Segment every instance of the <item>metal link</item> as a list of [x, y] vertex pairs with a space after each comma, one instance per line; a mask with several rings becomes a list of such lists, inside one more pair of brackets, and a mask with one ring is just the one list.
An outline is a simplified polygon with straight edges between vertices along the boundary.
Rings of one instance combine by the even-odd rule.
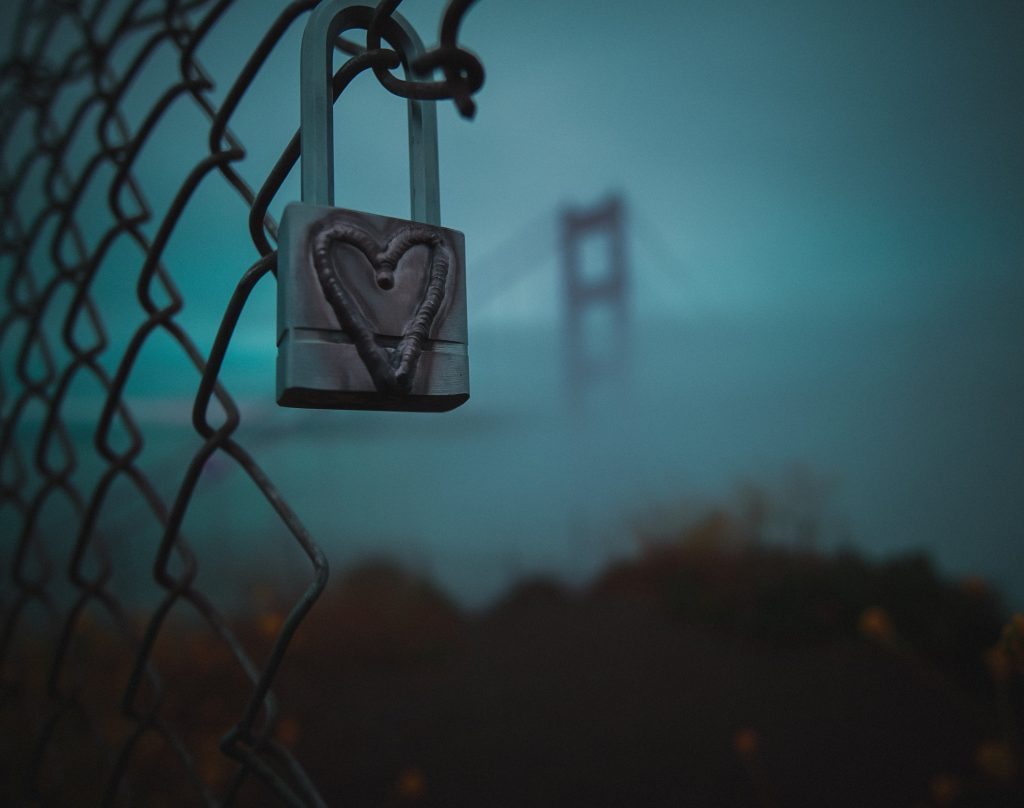
[[[247, 158], [243, 141], [229, 128], [235, 112], [282, 38], [319, 0], [296, 0], [282, 8], [218, 103], [213, 79], [195, 55], [206, 37], [215, 30], [235, 0], [23, 0], [13, 16], [13, 51], [0, 69], [0, 265], [4, 306], [0, 315], [0, 513], [5, 535], [0, 558], [0, 720], [19, 724], [23, 754], [0, 765], [21, 776], [0, 799], [53, 802], [61, 786], [47, 780], [54, 762], [84, 754], [63, 740], [71, 724], [94, 740], [99, 804], [133, 805], [147, 787], [137, 764], [148, 736], [160, 738], [202, 805], [229, 805], [256, 786], [295, 807], [326, 804], [290, 750], [273, 738], [278, 712], [271, 686], [296, 630], [328, 582], [325, 555], [265, 472], [234, 437], [242, 416], [219, 377], [237, 322], [255, 285], [276, 270], [276, 222], [266, 213], [300, 153], [297, 133], [254, 191], [233, 165]], [[199, 560], [182, 529], [204, 466], [214, 455], [230, 458], [267, 502], [309, 563], [309, 579], [260, 664], [198, 585]], [[219, 175], [249, 209], [249, 235], [260, 257], [239, 279], [207, 356], [178, 319], [185, 301], [164, 258], [167, 245], [202, 181]], [[168, 633], [168, 618], [183, 608], [199, 620], [231, 657], [252, 690], [219, 746], [233, 770], [225, 785], [209, 782], [188, 737], [167, 712], [168, 701], [204, 695], [180, 693], [161, 675], [155, 647]], [[337, 48], [354, 55], [334, 75], [334, 99], [358, 73], [371, 68], [385, 89], [408, 99], [452, 99], [463, 116], [472, 117], [484, 73], [478, 58], [457, 44], [460, 23], [474, 0], [451, 0], [443, 16], [437, 45], [410, 65], [417, 80], [399, 80], [388, 71], [408, 60], [389, 34], [399, 0], [384, 0], [375, 7], [364, 45], [340, 39]], [[124, 395], [145, 348], [158, 336], [174, 344], [199, 374], [191, 421], [202, 443], [192, 455], [174, 497], [167, 500], [139, 462], [146, 438]], [[139, 155], [184, 98], [208, 121], [207, 154], [188, 168], [166, 211], [152, 208], [139, 174]], [[101, 518], [128, 489], [161, 536], [151, 562], [160, 602], [140, 622], [136, 605], [115, 590], [119, 560]], [[93, 707], [96, 679], [84, 680], [80, 646], [98, 612], [113, 626], [111, 644], [132, 663], [115, 696], [128, 731], [114, 745], [104, 728], [113, 717]], [[137, 324], [122, 346], [108, 335], [107, 325], [124, 314], [104, 304], [96, 279], [116, 262], [123, 277], [128, 269], [113, 254], [129, 246], [142, 257], [134, 276]], [[179, 72], [153, 90], [140, 122], [126, 116], [126, 98], [161, 48], [175, 51]], [[90, 449], [69, 428], [72, 389], [84, 381], [104, 391]], [[89, 199], [97, 185], [105, 191], [107, 225], [94, 234], [99, 213]], [[63, 517], [67, 537], [54, 535], [50, 523]], [[119, 679], [109, 675], [104, 683], [116, 689]], [[85, 161], [71, 159], [87, 145]]]

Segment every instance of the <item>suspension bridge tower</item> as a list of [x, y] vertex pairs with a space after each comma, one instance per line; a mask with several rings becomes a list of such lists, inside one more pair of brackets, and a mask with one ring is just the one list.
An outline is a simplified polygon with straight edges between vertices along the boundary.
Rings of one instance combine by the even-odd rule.
[[581, 406], [588, 390], [599, 381], [624, 382], [627, 377], [630, 337], [629, 296], [629, 272], [626, 242], [626, 205], [622, 195], [616, 193], [592, 207], [566, 207], [561, 212], [561, 247], [563, 268], [565, 381], [568, 400], [575, 409]]

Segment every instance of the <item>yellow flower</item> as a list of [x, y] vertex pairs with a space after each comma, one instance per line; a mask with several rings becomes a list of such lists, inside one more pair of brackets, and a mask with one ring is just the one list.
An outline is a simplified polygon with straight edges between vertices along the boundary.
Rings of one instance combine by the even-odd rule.
[[961, 591], [967, 595], [976, 599], [980, 599], [988, 595], [989, 591], [988, 585], [983, 577], [975, 575], [970, 575], [961, 580], [960, 585]]
[[858, 629], [861, 634], [868, 639], [886, 644], [894, 644], [897, 638], [896, 632], [888, 615], [884, 610], [878, 607], [868, 607], [862, 612], [858, 621]]
[[1012, 670], [1012, 663], [1010, 658], [1001, 644], [987, 649], [985, 653], [985, 662], [995, 682], [1003, 684], [1009, 681]]
[[759, 737], [757, 732], [753, 728], [745, 727], [736, 731], [733, 737], [733, 748], [737, 755], [745, 759], [752, 758], [758, 753], [759, 747]]
[[960, 796], [961, 788], [959, 780], [955, 777], [947, 773], [941, 773], [932, 777], [929, 783], [929, 791], [932, 801], [941, 808], [953, 805]]
[[258, 623], [260, 633], [267, 637], [271, 638], [276, 637], [283, 623], [283, 618], [281, 614], [274, 612], [270, 612], [261, 616]]
[[1000, 647], [1007, 657], [1009, 661], [1019, 673], [1024, 673], [1024, 614], [1016, 613], [1001, 631]]
[[397, 781], [395, 789], [399, 797], [403, 799], [414, 800], [422, 798], [425, 794], [426, 790], [426, 784], [423, 774], [420, 769], [414, 767], [405, 769], [401, 772]]
[[976, 750], [975, 759], [978, 768], [991, 779], [1004, 783], [1009, 783], [1013, 781], [1016, 775], [1016, 762], [1013, 753], [1008, 744], [997, 740], [989, 740], [982, 743]]

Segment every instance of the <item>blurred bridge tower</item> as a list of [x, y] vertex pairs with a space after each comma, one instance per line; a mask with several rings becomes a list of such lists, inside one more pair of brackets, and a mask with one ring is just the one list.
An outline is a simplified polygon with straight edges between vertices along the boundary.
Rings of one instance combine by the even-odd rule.
[[564, 208], [561, 214], [561, 238], [565, 316], [565, 372], [564, 377], [570, 406], [579, 410], [587, 391], [596, 381], [607, 379], [613, 383], [626, 381], [628, 368], [630, 336], [629, 299], [629, 274], [626, 243], [626, 204], [621, 194], [616, 193], [591, 208]]

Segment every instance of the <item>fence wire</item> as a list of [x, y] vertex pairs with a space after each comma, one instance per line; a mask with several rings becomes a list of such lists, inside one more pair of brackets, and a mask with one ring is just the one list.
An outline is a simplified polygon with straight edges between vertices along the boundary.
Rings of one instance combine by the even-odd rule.
[[[3, 527], [0, 645], [0, 746], [4, 803], [155, 805], [162, 787], [170, 804], [225, 805], [274, 795], [289, 805], [324, 805], [324, 800], [277, 728], [279, 712], [271, 687], [293, 636], [326, 584], [329, 569], [322, 551], [271, 480], [235, 436], [241, 420], [239, 408], [218, 378], [234, 331], [254, 287], [276, 268], [276, 223], [267, 211], [300, 155], [297, 132], [256, 189], [237, 170], [248, 154], [232, 118], [276, 48], [320, 0], [297, 0], [283, 6], [235, 77], [212, 77], [195, 54], [216, 29], [235, 0], [24, 0], [13, 15], [11, 47], [0, 72], [0, 264], [4, 276], [0, 324], [0, 523]], [[182, 528], [204, 467], [215, 455], [231, 459], [271, 507], [308, 562], [308, 583], [258, 655], [198, 584], [199, 559]], [[165, 250], [202, 182], [217, 176], [249, 207], [247, 235], [261, 257], [240, 275], [208, 354], [180, 320], [184, 300]], [[350, 34], [337, 43], [351, 57], [334, 76], [335, 99], [357, 73], [370, 69], [387, 90], [404, 98], [452, 99], [463, 116], [471, 116], [484, 71], [476, 57], [457, 43], [461, 20], [474, 0], [451, 0], [442, 15], [437, 45], [410, 65], [418, 74], [440, 73], [441, 80], [408, 81], [389, 72], [396, 61], [395, 11], [401, 0], [384, 0], [368, 12], [363, 45]], [[146, 361], [144, 350], [156, 340], [171, 340], [198, 373], [191, 424], [201, 440], [170, 498], [140, 461], [147, 437], [124, 391]], [[180, 650], [201, 668], [203, 654], [227, 654], [245, 683], [242, 708], [221, 726], [217, 758], [178, 722], [183, 704], [208, 696], [165, 670], [168, 654], [159, 650], [174, 616], [184, 610], [201, 622], [211, 639], [203, 646]], [[171, 106], [189, 101], [205, 120], [208, 152], [186, 171], [167, 206], [152, 205], [137, 166], [141, 152], [166, 126]], [[148, 560], [160, 595], [154, 608], [143, 613], [112, 585], [121, 557], [112, 551], [106, 512], [127, 500], [159, 528], [160, 541]], [[126, 114], [126, 100], [158, 50], [172, 48], [178, 67], [163, 86], [148, 88], [140, 121]], [[111, 338], [109, 325], [127, 315], [105, 299], [98, 278], [111, 275], [122, 288], [134, 284], [134, 326], [125, 340]], [[74, 394], [84, 380], [102, 390], [103, 405], [90, 429], [91, 448], [77, 438]], [[107, 225], [96, 232], [97, 199], [101, 200]]]

